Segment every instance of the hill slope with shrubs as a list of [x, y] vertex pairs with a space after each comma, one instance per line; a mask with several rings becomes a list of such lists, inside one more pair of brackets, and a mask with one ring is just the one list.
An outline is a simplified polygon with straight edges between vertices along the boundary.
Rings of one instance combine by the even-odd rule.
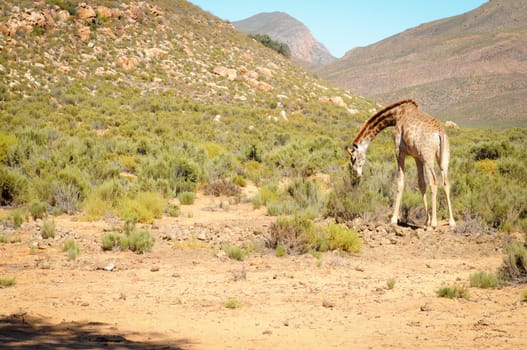
[[[337, 89], [314, 77], [281, 55], [236, 30], [233, 26], [184, 1], [121, 2], [93, 1], [80, 5], [70, 1], [50, 0], [46, 1], [0, 1], [0, 205], [12, 205], [24, 208], [44, 208], [47, 213], [81, 213], [85, 219], [97, 219], [108, 214], [149, 223], [167, 211], [169, 199], [201, 189], [214, 194], [238, 195], [237, 189], [250, 180], [261, 189], [253, 205], [266, 205], [270, 215], [331, 216], [346, 220], [359, 216], [384, 220], [393, 200], [394, 168], [393, 144], [388, 133], [382, 133], [370, 148], [365, 181], [351, 189], [344, 147], [378, 106], [374, 102]], [[523, 204], [527, 194], [522, 182], [526, 178], [525, 131], [518, 129], [497, 132], [455, 130], [451, 131], [452, 155], [451, 175], [456, 216], [486, 228], [520, 228], [525, 226], [527, 213]], [[403, 202], [407, 219], [421, 220], [422, 216], [415, 183], [411, 184]], [[328, 175], [326, 182], [320, 182], [320, 173]]]

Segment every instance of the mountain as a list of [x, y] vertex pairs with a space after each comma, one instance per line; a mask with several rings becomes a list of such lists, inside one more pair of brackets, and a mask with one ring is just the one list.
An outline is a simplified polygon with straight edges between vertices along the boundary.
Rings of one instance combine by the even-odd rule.
[[423, 24], [369, 46], [350, 50], [343, 58], [317, 70], [318, 75], [341, 87], [386, 103], [411, 96], [421, 103], [425, 109], [443, 119], [450, 119], [464, 124], [510, 125], [527, 126], [527, 40], [527, 1], [493, 0], [476, 9], [461, 15]]
[[261, 13], [240, 21], [232, 22], [236, 27], [247, 34], [266, 34], [274, 40], [286, 43], [291, 49], [293, 59], [305, 67], [314, 67], [327, 64], [336, 60], [336, 58], [332, 56], [326, 47], [315, 39], [309, 29], [303, 23], [283, 12], [273, 12], [269, 13]]

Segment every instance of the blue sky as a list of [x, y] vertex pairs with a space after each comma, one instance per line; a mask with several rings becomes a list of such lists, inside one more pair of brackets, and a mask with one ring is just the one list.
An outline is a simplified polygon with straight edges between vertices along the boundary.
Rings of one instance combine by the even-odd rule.
[[211, 13], [225, 20], [234, 21], [244, 19], [261, 12], [269, 12], [278, 11], [285, 12], [304, 23], [311, 31], [317, 40], [323, 43], [335, 57], [341, 57], [349, 50], [355, 47], [369, 45], [405, 30], [427, 22], [464, 13], [476, 8], [488, 0], [327, 0], [323, 1], [311, 0], [190, 0], [190, 2]]

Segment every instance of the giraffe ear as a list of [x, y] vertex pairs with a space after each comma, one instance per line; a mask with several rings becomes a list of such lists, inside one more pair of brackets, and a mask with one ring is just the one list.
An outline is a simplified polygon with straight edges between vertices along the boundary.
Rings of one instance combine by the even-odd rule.
[[351, 155], [353, 155], [353, 149], [348, 146], [346, 146], [346, 151]]

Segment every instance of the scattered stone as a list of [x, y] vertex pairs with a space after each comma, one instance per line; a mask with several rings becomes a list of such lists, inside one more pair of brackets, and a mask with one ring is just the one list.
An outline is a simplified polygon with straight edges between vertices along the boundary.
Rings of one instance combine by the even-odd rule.
[[486, 318], [481, 318], [483, 319], [478, 320], [475, 325], [480, 326], [489, 326], [493, 325], [493, 323], [490, 319]]
[[270, 330], [265, 330], [261, 333], [264, 335], [272, 335], [272, 331]]
[[431, 311], [431, 307], [427, 304], [426, 304], [422, 306], [421, 305], [420, 310], [424, 312]]
[[328, 308], [334, 308], [335, 304], [334, 303], [327, 300], [323, 300], [322, 305], [323, 307]]
[[153, 272], [158, 272], [160, 270], [159, 266], [154, 266], [152, 267], [151, 267], [150, 271]]

